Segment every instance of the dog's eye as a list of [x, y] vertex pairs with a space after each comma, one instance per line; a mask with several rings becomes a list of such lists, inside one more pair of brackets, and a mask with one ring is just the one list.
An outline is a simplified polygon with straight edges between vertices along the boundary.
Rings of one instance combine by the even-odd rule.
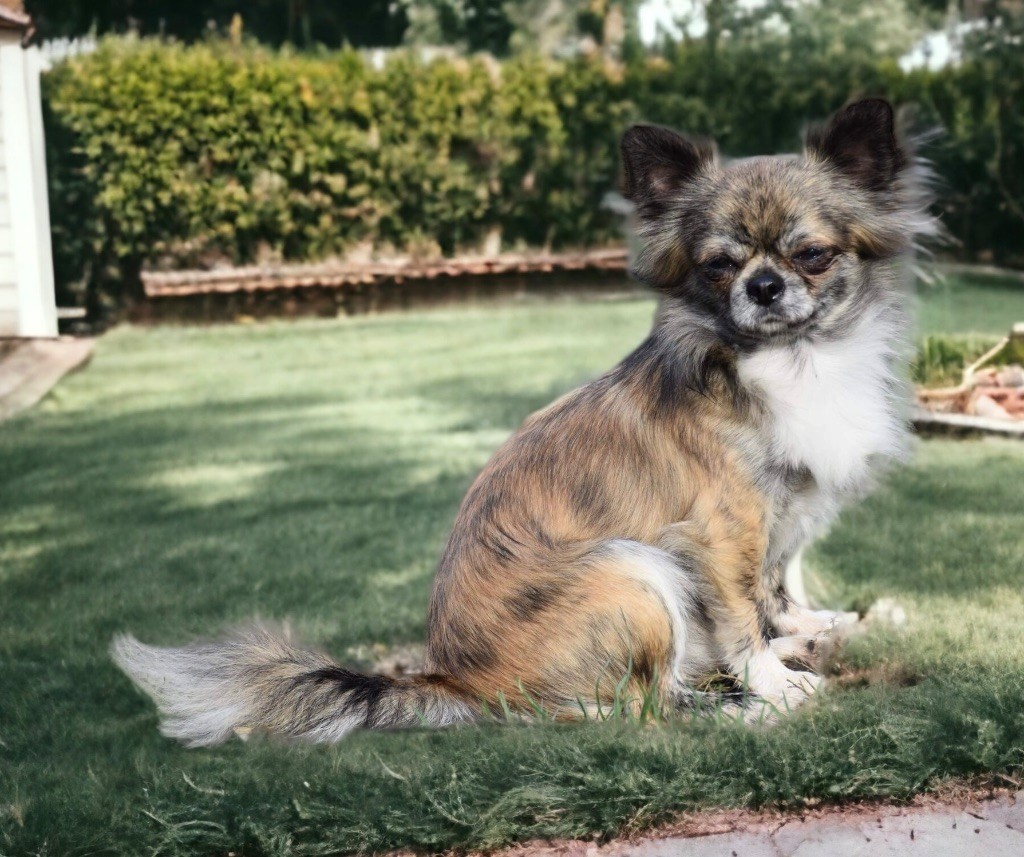
[[801, 251], [793, 256], [793, 261], [810, 272], [820, 272], [826, 270], [833, 261], [835, 254], [830, 248], [815, 245], [807, 248]]
[[706, 275], [714, 279], [721, 279], [731, 274], [737, 267], [735, 262], [729, 257], [723, 254], [720, 254], [715, 256], [703, 263], [702, 268]]

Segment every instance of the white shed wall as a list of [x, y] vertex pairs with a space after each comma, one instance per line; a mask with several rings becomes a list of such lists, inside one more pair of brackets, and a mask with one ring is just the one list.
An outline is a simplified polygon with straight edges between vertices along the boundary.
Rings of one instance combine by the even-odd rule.
[[3, 31], [0, 35], [0, 336], [55, 336], [57, 332], [41, 105], [39, 86], [40, 59], [37, 48], [23, 49], [15, 34]]

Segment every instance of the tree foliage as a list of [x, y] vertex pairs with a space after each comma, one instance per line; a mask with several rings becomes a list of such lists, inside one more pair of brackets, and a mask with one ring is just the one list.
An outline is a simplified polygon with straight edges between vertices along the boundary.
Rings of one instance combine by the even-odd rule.
[[393, 46], [401, 43], [408, 23], [407, 4], [390, 0], [368, 0], [337, 2], [330, 0], [154, 0], [26, 0], [26, 8], [35, 18], [44, 37], [77, 36], [94, 30], [101, 34], [135, 31], [145, 35], [157, 35], [190, 42], [227, 30], [236, 14], [241, 15], [246, 32], [266, 44], [278, 46], [285, 43], [310, 47], [317, 44], [339, 47], [345, 44], [360, 46]]
[[378, 69], [353, 50], [300, 54], [251, 45], [211, 40], [191, 47], [135, 38], [106, 39], [96, 53], [60, 64], [44, 81], [56, 268], [64, 290], [131, 291], [143, 266], [170, 267], [277, 260], [313, 260], [359, 252], [449, 254], [477, 248], [499, 231], [505, 248], [598, 245], [621, 238], [621, 223], [603, 201], [617, 179], [617, 137], [630, 122], [642, 119], [714, 136], [730, 155], [793, 151], [804, 127], [854, 97], [884, 95], [917, 105], [921, 123], [944, 129], [929, 152], [942, 179], [940, 204], [961, 257], [1024, 263], [1024, 119], [1019, 108], [1024, 70], [1020, 20], [978, 37], [968, 62], [945, 70], [903, 73], [893, 58], [874, 58], [851, 42], [827, 46], [797, 33], [798, 20], [789, 30], [755, 34], [732, 26], [622, 63], [598, 52], [559, 62], [524, 52], [500, 63], [486, 56], [425, 60], [397, 51]]
[[27, 0], [27, 9], [33, 14], [44, 37], [77, 36], [94, 30], [100, 34], [133, 32], [191, 42], [226, 32], [237, 14], [247, 34], [264, 44], [275, 46], [286, 44], [307, 48], [318, 46], [392, 47], [403, 43], [436, 46], [453, 46], [469, 52], [485, 51], [502, 57], [515, 45], [550, 54], [586, 34], [601, 44], [604, 21], [613, 6], [631, 20], [636, 16], [637, 0], [370, 0], [339, 2], [335, 0], [114, 0]]
[[1024, 266], [1024, 110], [1024, 15], [1006, 16], [996, 26], [981, 29], [969, 36], [965, 48], [968, 60], [957, 66], [939, 71], [920, 71], [908, 75], [890, 74], [891, 89], [898, 100], [918, 105], [921, 123], [941, 131], [929, 152], [939, 179], [945, 218], [962, 255]]

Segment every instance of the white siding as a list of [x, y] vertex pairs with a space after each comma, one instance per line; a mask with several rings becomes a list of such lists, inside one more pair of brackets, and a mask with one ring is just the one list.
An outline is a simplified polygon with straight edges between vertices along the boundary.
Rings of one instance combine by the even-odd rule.
[[6, 153], [4, 143], [4, 120], [2, 99], [0, 99], [0, 336], [15, 335], [17, 328], [17, 290], [15, 280], [15, 270], [13, 254], [13, 236], [10, 221], [10, 209], [7, 189]]
[[[18, 310], [19, 296], [17, 289], [12, 285], [0, 286], [0, 311], [16, 312]], [[4, 273], [5, 267], [9, 271], [13, 270], [13, 259], [0, 257], [0, 276]], [[0, 335], [13, 335], [13, 333], [0, 333]]]
[[[14, 263], [14, 234], [10, 224], [10, 201], [7, 195], [7, 148], [4, 143], [3, 98], [0, 98], [0, 268], [6, 259], [12, 267]], [[14, 277], [12, 272], [7, 278], [0, 273], [0, 289], [7, 287], [14, 288]], [[4, 81], [0, 80], [1, 87]]]
[[[0, 99], [0, 337], [18, 335], [18, 293], [15, 274], [15, 261], [13, 255], [13, 234], [11, 223], [6, 164], [5, 127], [2, 96]], [[0, 76], [0, 89], [4, 82]]]
[[[9, 199], [7, 195], [6, 170], [0, 165], [0, 336], [11, 336], [17, 334], [17, 286], [15, 273], [14, 242], [11, 223]], [[0, 141], [0, 153], [4, 150]]]
[[[8, 197], [5, 136], [4, 107], [2, 98], [0, 98], [0, 230], [7, 226], [9, 232], [10, 218], [10, 213]], [[4, 82], [0, 80], [0, 88]]]
[[4, 128], [3, 99], [0, 97], [0, 231], [5, 230], [9, 233], [11, 221], [8, 191], [6, 160], [6, 152]]
[[[0, 257], [0, 292], [5, 293], [10, 292], [16, 294], [17, 290], [14, 284], [14, 260], [11, 255], [6, 257]], [[8, 333], [0, 335], [12, 335]]]
[[[17, 288], [15, 280], [15, 262], [13, 254], [13, 235], [10, 223], [10, 209], [5, 189], [6, 176], [4, 171], [0, 168], [0, 307], [12, 310], [17, 306], [15, 302], [12, 306], [13, 296], [17, 296]], [[0, 319], [0, 336], [12, 336], [16, 331]]]
[[[9, 224], [9, 217], [6, 218], [0, 217], [0, 257], [7, 256], [13, 256], [14, 251], [12, 230]], [[0, 197], [0, 206], [6, 207], [6, 197]], [[5, 219], [8, 221], [8, 225], [2, 225]], [[2, 181], [2, 173], [0, 173], [0, 181]]]

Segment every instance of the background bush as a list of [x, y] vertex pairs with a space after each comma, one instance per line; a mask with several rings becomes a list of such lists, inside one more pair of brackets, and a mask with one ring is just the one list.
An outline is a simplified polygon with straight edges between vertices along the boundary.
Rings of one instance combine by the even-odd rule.
[[447, 254], [478, 248], [499, 230], [503, 248], [593, 246], [621, 239], [619, 218], [603, 201], [617, 180], [617, 137], [629, 122], [643, 119], [716, 136], [725, 152], [737, 155], [795, 149], [802, 127], [857, 95], [882, 94], [918, 104], [923, 122], [941, 124], [947, 132], [930, 151], [945, 182], [940, 200], [961, 257], [1021, 263], [1024, 242], [1024, 120], [1019, 109], [1024, 63], [1019, 45], [978, 44], [975, 61], [940, 72], [902, 73], [896, 64], [811, 32], [785, 38], [760, 31], [755, 36], [691, 40], [622, 62], [598, 54], [559, 61], [531, 56], [421, 60], [396, 52], [378, 69], [353, 50], [300, 54], [227, 41], [185, 46], [131, 38], [104, 39], [96, 53], [61, 63], [44, 81], [56, 269], [64, 301], [118, 301], [138, 294], [140, 269], [279, 260], [314, 260], [360, 251]]
[[600, 63], [554, 64], [535, 58], [514, 59], [501, 66], [486, 58], [420, 61], [398, 54], [376, 71], [350, 50], [314, 56], [219, 44], [185, 47], [149, 41], [110, 39], [94, 54], [61, 64], [45, 78], [52, 213], [57, 273], [62, 284], [135, 282], [142, 264], [167, 267], [278, 259], [321, 259], [370, 244], [379, 250], [448, 255], [479, 244], [491, 229], [501, 228], [505, 246], [598, 245], [617, 236], [614, 218], [600, 205], [614, 180], [617, 133], [635, 112], [625, 98], [621, 73], [611, 74]]

